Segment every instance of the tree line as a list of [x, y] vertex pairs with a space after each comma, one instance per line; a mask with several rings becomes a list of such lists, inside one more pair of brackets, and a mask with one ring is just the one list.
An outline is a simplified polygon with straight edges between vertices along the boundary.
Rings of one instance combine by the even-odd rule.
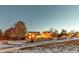
[[14, 26], [9, 28], [3, 32], [2, 31], [0, 28], [0, 40], [12, 40], [10, 39], [14, 40], [18, 40], [25, 39], [25, 35], [27, 31], [25, 24], [23, 21], [17, 21], [14, 25]]
[[[22, 21], [17, 21], [14, 25], [14, 26], [9, 28], [4, 31], [4, 33], [0, 28], [0, 40], [22, 40], [23, 39], [24, 40], [27, 32], [27, 28], [25, 23]], [[72, 31], [68, 33], [67, 30], [63, 29], [62, 29], [61, 33], [58, 33], [58, 30], [55, 30], [51, 28], [50, 29], [49, 31], [53, 32], [55, 35], [53, 36], [58, 37], [62, 37], [63, 35], [66, 36], [71, 35], [72, 37], [78, 35], [79, 35], [79, 32], [76, 32]]]

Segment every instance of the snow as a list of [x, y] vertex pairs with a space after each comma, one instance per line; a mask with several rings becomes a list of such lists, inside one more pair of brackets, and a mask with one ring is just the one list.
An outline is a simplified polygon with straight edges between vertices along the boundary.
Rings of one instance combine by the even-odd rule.
[[72, 47], [76, 45], [66, 45], [63, 47], [64, 46], [57, 47], [59, 46], [55, 46], [53, 49], [53, 45], [48, 48], [42, 47], [35, 47], [35, 48], [31, 50], [26, 50], [28, 49], [24, 50], [19, 50], [14, 52], [23, 53], [27, 53], [25, 52], [30, 53], [78, 53], [79, 51], [79, 46], [78, 46], [74, 48]]
[[[58, 42], [62, 42], [74, 40], [79, 40], [79, 38], [74, 38], [70, 39], [72, 38], [66, 38], [68, 39], [58, 40], [54, 40], [44, 41], [31, 43], [26, 43], [28, 42], [24, 40], [20, 41], [7, 41], [5, 45], [5, 42], [1, 41], [3, 42], [0, 42], [1, 43], [0, 46], [0, 52], [3, 53], [11, 52], [14, 53], [70, 53], [68, 52], [73, 53], [79, 52], [79, 46], [77, 45], [72, 45], [74, 44], [68, 45], [63, 45], [65, 46], [61, 45], [60, 46], [56, 45], [51, 45], [47, 47], [49, 48], [41, 47], [37, 47], [35, 46], [49, 44]], [[34, 48], [30, 50], [24, 49], [26, 50], [21, 50], [19, 49], [26, 48], [27, 47], [34, 47]]]
[[0, 45], [0, 49], [4, 49], [14, 47], [14, 45]]
[[20, 44], [24, 44], [28, 42], [26, 40], [22, 40], [20, 41], [8, 41], [8, 44], [17, 44], [15, 45]]

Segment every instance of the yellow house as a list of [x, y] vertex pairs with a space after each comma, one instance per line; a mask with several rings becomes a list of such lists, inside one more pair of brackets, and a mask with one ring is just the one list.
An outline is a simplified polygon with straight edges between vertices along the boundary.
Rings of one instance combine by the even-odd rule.
[[42, 32], [41, 37], [47, 39], [52, 39], [53, 37], [53, 33], [49, 31], [45, 31], [47, 32]]
[[35, 41], [39, 38], [41, 37], [40, 34], [40, 32], [28, 32], [26, 35], [26, 40], [29, 41]]

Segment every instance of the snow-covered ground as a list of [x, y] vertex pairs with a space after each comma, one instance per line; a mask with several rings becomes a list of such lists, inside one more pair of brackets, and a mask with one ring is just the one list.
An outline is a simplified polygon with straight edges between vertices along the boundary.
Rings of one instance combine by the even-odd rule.
[[[53, 53], [57, 52], [55, 53], [64, 52], [79, 52], [79, 46], [77, 45], [72, 45], [74, 44], [68, 45], [63, 45], [65, 46], [59, 45], [61, 46], [55, 45], [51, 45], [47, 47], [49, 48], [41, 47], [35, 47], [35, 46], [48, 44], [60, 42], [62, 42], [74, 40], [79, 40], [79, 38], [74, 38], [70, 39], [72, 38], [69, 38], [61, 40], [56, 40], [44, 41], [31, 43], [27, 43], [27, 41], [23, 40], [25, 41], [7, 41], [5, 45], [5, 42], [2, 43], [1, 41], [0, 44], [1, 42], [0, 47], [0, 52], [5, 52], [3, 53], [10, 52], [18, 53], [16, 52], [21, 53], [29, 53], [27, 52], [34, 53], [32, 52], [37, 53]], [[19, 49], [26, 48], [27, 47], [34, 47], [34, 48], [30, 50], [31, 49], [27, 50], [28, 49], [21, 50]]]
[[59, 45], [60, 46], [56, 45], [52, 45], [45, 47], [37, 47], [27, 50], [29, 49], [15, 51], [15, 52], [22, 53], [27, 53], [25, 52], [30, 53], [79, 53], [79, 45], [75, 45], [72, 44], [68, 45], [63, 45], [65, 46]]
[[15, 53], [79, 53], [79, 45], [76, 45], [70, 44], [68, 45], [63, 45], [65, 46], [61, 45], [49, 45], [45, 47], [34, 47], [30, 49], [19, 50], [17, 47], [15, 48], [8, 49], [4, 51], [4, 50], [0, 52], [8, 52], [12, 53], [10, 52]]

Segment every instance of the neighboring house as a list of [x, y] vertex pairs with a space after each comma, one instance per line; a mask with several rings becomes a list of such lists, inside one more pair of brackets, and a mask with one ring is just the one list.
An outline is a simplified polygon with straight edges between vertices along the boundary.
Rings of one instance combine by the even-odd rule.
[[47, 39], [53, 39], [54, 35], [54, 33], [50, 31], [44, 31], [46, 32], [42, 32], [41, 36], [42, 34], [42, 38]]
[[40, 34], [40, 32], [36, 32], [30, 31], [32, 32], [28, 32], [26, 35], [26, 40], [31, 41], [35, 41], [39, 38], [41, 37]]

